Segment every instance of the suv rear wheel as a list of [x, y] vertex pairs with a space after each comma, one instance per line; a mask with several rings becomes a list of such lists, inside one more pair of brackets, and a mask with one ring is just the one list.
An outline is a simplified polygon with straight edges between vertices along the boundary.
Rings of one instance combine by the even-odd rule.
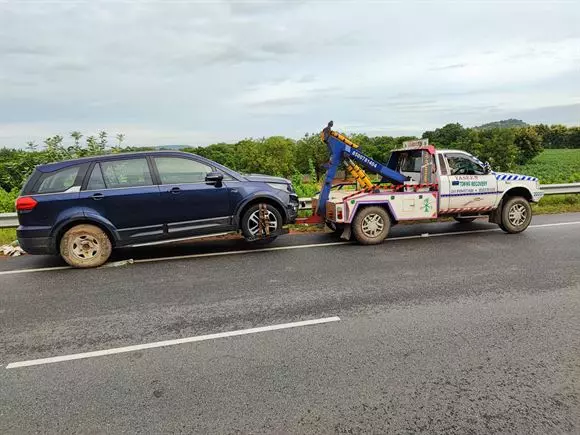
[[77, 268], [88, 268], [102, 266], [109, 258], [112, 251], [112, 244], [107, 234], [100, 228], [94, 225], [88, 224], [79, 224], [67, 230], [60, 242], [60, 254], [65, 261], [70, 265]]
[[[259, 203], [249, 208], [243, 215], [241, 223], [241, 229], [245, 238], [249, 240], [254, 240], [255, 237], [259, 235], [260, 229], [260, 216]], [[268, 204], [266, 204], [267, 217], [269, 222], [269, 233], [281, 229], [283, 225], [283, 220], [279, 211], [274, 207]], [[264, 243], [268, 243], [274, 240], [276, 236], [255, 240]]]

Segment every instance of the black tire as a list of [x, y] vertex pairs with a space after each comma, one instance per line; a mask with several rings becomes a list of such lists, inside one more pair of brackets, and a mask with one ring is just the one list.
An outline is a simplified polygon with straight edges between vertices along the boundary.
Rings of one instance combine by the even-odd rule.
[[79, 224], [67, 230], [61, 239], [59, 249], [61, 257], [71, 266], [77, 268], [91, 268], [100, 266], [108, 260], [112, 251], [112, 245], [107, 233], [97, 226], [89, 224]]
[[[241, 223], [241, 229], [243, 234], [246, 239], [253, 237], [257, 232], [257, 228], [253, 216], [256, 216], [259, 211], [259, 205], [257, 204], [250, 207], [243, 215]], [[270, 223], [272, 223], [275, 217], [275, 225], [270, 226], [270, 231], [273, 231], [281, 229], [283, 225], [283, 219], [279, 211], [274, 207], [268, 204], [265, 204], [269, 213]], [[268, 244], [275, 240], [277, 236], [272, 236], [262, 239], [254, 240], [253, 243], [264, 244]]]
[[525, 230], [531, 222], [532, 216], [532, 211], [529, 203], [524, 197], [513, 197], [504, 202], [501, 212], [501, 222], [499, 225], [502, 230], [511, 234], [519, 233]]
[[353, 220], [352, 225], [352, 231], [356, 240], [363, 245], [370, 245], [382, 243], [388, 235], [391, 224], [390, 216], [384, 208], [376, 206], [369, 206], [359, 210]]
[[470, 218], [458, 217], [454, 216], [453, 219], [459, 223], [462, 224], [470, 223], [474, 221], [475, 221], [476, 218]]

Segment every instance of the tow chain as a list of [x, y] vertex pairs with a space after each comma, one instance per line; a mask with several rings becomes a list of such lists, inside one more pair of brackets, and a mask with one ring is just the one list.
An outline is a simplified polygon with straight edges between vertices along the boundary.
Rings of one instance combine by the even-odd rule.
[[259, 210], [258, 235], [262, 237], [268, 237], [270, 234], [270, 228], [269, 213], [266, 204], [259, 204]]

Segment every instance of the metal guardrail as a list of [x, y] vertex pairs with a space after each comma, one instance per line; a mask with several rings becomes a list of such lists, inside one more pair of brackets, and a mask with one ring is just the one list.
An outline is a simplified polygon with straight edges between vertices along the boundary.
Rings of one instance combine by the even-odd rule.
[[[541, 190], [545, 192], [545, 195], [562, 194], [580, 194], [580, 183], [570, 183], [568, 184], [553, 184], [541, 186]], [[14, 228], [18, 226], [17, 213], [0, 213], [0, 228]], [[311, 198], [299, 198], [300, 205], [299, 210], [311, 210]]]
[[15, 213], [1, 213], [0, 216], [0, 228], [13, 228], [18, 226], [18, 221], [17, 214]]
[[576, 194], [580, 193], [580, 183], [570, 183], [566, 184], [550, 184], [540, 186], [541, 190], [545, 192], [545, 195], [560, 194]]

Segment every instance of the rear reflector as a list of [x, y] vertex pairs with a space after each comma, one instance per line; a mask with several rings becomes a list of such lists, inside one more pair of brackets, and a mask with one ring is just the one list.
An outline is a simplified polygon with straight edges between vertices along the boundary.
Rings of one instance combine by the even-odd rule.
[[37, 202], [34, 198], [24, 196], [26, 197], [21, 197], [17, 198], [16, 203], [16, 210], [19, 211], [26, 211], [34, 209], [37, 204]]

